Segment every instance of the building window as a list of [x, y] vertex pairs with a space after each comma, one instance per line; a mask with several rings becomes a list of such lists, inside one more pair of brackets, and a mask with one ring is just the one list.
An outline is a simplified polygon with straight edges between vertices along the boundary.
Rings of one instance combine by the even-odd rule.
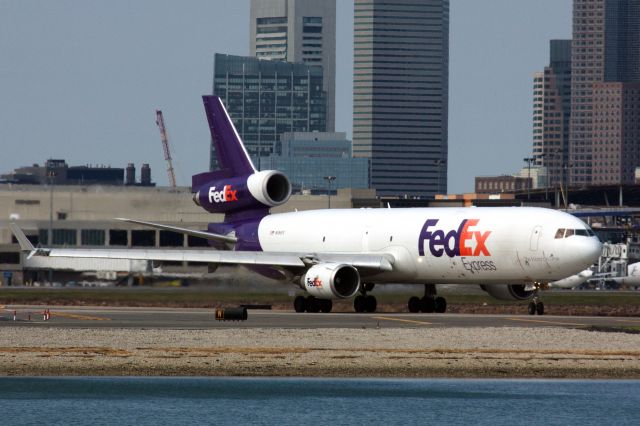
[[81, 245], [85, 246], [89, 245], [90, 246], [101, 246], [105, 245], [105, 230], [87, 229], [82, 229], [81, 232]]
[[77, 245], [77, 234], [75, 229], [53, 229], [52, 236], [52, 245]]

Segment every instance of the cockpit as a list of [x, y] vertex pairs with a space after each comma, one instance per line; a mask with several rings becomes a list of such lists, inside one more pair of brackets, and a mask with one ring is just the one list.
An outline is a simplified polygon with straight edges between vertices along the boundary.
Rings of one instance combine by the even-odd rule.
[[556, 231], [555, 238], [556, 239], [568, 238], [572, 236], [580, 236], [591, 237], [596, 235], [591, 229], [587, 228], [580, 228], [576, 229], [568, 228], [560, 228]]

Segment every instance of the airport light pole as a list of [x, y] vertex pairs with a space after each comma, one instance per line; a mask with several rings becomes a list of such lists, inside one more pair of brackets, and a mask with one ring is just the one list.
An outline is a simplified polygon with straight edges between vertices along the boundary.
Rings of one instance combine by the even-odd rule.
[[[47, 175], [49, 183], [50, 188], [49, 207], [49, 226], [47, 240], [47, 246], [51, 248], [53, 240], [52, 234], [53, 228], [53, 201], [54, 179], [57, 174], [53, 171], [49, 171]], [[53, 273], [53, 269], [49, 268], [49, 283], [52, 284]]]
[[331, 198], [331, 184], [336, 178], [336, 176], [334, 176], [328, 175], [330, 176], [326, 176], [322, 177], [328, 182], [328, 192], [327, 190], [328, 198], [328, 209], [332, 208], [331, 207], [331, 202], [330, 204]]
[[531, 179], [530, 170], [531, 172], [531, 164], [535, 159], [532, 157], [527, 157], [523, 159], [527, 164], [528, 175], [527, 184], [527, 198], [529, 201], [530, 197]]

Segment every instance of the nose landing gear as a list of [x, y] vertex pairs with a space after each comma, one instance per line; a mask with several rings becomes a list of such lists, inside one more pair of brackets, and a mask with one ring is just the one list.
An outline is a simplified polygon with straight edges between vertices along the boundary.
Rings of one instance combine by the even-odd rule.
[[544, 303], [540, 299], [539, 294], [541, 287], [540, 283], [534, 283], [535, 288], [534, 288], [532, 301], [528, 305], [528, 311], [529, 315], [536, 315], [534, 314], [543, 315], [544, 313]]

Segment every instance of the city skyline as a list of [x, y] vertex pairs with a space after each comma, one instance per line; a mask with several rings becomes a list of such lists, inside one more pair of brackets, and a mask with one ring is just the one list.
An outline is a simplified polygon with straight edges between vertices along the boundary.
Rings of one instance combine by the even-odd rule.
[[[208, 136], [200, 95], [210, 93], [214, 52], [248, 56], [249, 1], [226, 4], [196, 0], [183, 5], [142, 2], [134, 4], [117, 0], [112, 2], [0, 2], [0, 56], [10, 65], [0, 68], [0, 140], [6, 152], [0, 159], [1, 174], [46, 158], [64, 158], [71, 164], [100, 163], [123, 168], [128, 162], [152, 164], [153, 180], [162, 185], [167, 183], [160, 139], [155, 122], [155, 108], [164, 110], [179, 185], [189, 185], [190, 175], [207, 169]], [[531, 79], [534, 71], [547, 63], [548, 39], [571, 37], [571, 1], [542, 0], [536, 3], [495, 0], [490, 5], [468, 0], [451, 0], [450, 52], [449, 192], [471, 192], [474, 176], [515, 171], [522, 166], [521, 158], [531, 152]], [[345, 131], [351, 137], [353, 50], [353, 2], [343, 0], [337, 3], [336, 131]]]

